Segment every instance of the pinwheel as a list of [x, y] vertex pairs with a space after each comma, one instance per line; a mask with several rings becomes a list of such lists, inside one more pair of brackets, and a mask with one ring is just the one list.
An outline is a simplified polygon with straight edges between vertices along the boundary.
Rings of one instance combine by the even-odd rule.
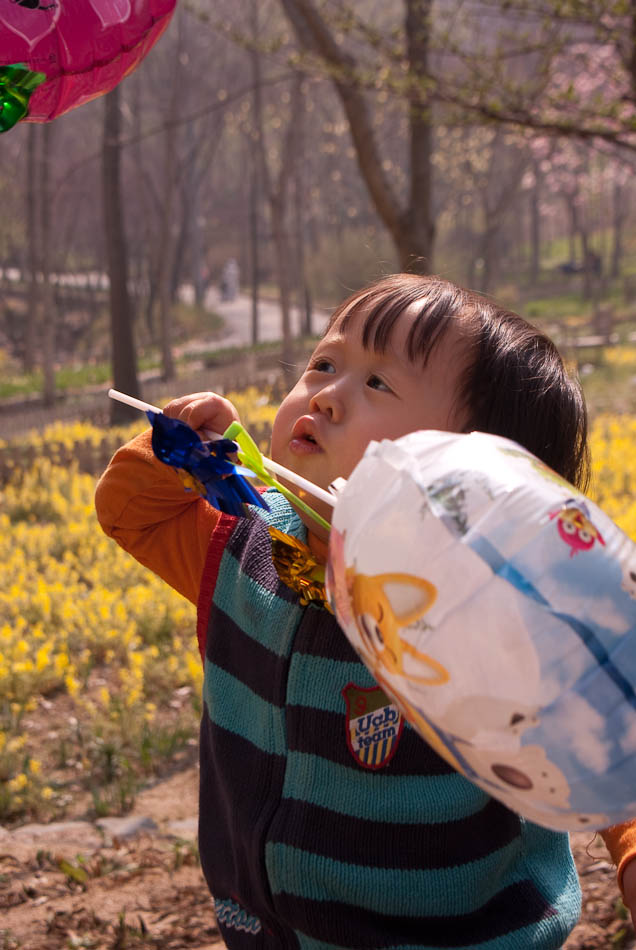
[[339, 623], [375, 677], [427, 742], [470, 780], [526, 818], [557, 830], [598, 829], [636, 815], [636, 547], [598, 507], [520, 446], [505, 439], [480, 433], [456, 434], [428, 431], [370, 445], [337, 497], [330, 535], [327, 592]]
[[[232, 423], [223, 435], [209, 432], [203, 433], [207, 440], [203, 441], [193, 429], [181, 421], [164, 416], [160, 408], [111, 388], [109, 396], [146, 413], [153, 428], [152, 444], [155, 455], [163, 462], [177, 469], [181, 474], [186, 487], [196, 490], [215, 507], [230, 514], [241, 515], [245, 503], [267, 507], [260, 495], [244, 478], [256, 477], [266, 485], [275, 487], [298, 507], [327, 529], [330, 525], [301, 498], [276, 479], [272, 473], [278, 474], [297, 485], [301, 491], [308, 492], [333, 506], [335, 502], [334, 496], [263, 455], [242, 425], [237, 422]], [[242, 465], [236, 465], [230, 458], [234, 454]]]
[[168, 417], [159, 412], [150, 410], [146, 412], [153, 429], [152, 444], [154, 453], [159, 460], [178, 470], [186, 488], [195, 490], [217, 509], [233, 515], [242, 515], [244, 504], [252, 504], [261, 507], [267, 507], [261, 496], [244, 477], [254, 473], [233, 463], [229, 457], [237, 452], [238, 445], [229, 439], [222, 438], [214, 441], [203, 442], [194, 430], [179, 420]]
[[44, 121], [51, 119], [110, 90], [136, 67], [149, 51], [169, 23], [177, 0], [5, 0], [0, 7], [0, 131], [6, 131], [21, 119]]

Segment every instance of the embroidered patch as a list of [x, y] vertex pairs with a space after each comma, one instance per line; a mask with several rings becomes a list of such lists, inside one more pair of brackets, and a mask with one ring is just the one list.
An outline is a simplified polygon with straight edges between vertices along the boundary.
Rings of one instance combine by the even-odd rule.
[[364, 688], [351, 682], [341, 691], [347, 705], [347, 742], [349, 750], [357, 762], [364, 767], [373, 770], [381, 768], [387, 764], [395, 753], [403, 729], [404, 721], [397, 707], [387, 696], [379, 686]]
[[251, 915], [242, 907], [230, 899], [215, 899], [214, 902], [215, 911], [218, 923], [228, 928], [249, 933], [254, 935], [260, 933], [262, 927], [260, 919], [256, 915]]

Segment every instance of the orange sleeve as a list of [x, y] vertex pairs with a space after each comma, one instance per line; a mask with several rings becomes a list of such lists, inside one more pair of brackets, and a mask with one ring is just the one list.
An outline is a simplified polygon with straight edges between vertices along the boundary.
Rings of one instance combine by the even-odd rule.
[[619, 886], [622, 890], [622, 875], [625, 868], [630, 861], [636, 857], [636, 819], [602, 830], [600, 833], [611, 856], [617, 867], [617, 877]]
[[197, 603], [201, 577], [210, 537], [221, 515], [194, 491], [187, 491], [173, 469], [155, 458], [151, 445], [151, 431], [148, 430], [118, 450], [96, 486], [95, 504], [98, 518], [103, 530], [138, 561], [152, 570], [193, 603]]

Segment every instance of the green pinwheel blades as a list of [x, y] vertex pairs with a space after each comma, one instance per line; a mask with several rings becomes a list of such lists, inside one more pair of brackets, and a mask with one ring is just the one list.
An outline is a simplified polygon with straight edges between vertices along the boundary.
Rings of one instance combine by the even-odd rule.
[[[239, 447], [238, 457], [242, 464], [249, 469], [265, 484], [276, 489], [310, 517], [328, 531], [330, 530], [330, 524], [320, 514], [270, 474], [266, 467], [265, 461], [257, 445], [241, 424], [235, 421], [223, 433], [224, 438], [233, 440]], [[291, 471], [289, 476], [294, 476]]]

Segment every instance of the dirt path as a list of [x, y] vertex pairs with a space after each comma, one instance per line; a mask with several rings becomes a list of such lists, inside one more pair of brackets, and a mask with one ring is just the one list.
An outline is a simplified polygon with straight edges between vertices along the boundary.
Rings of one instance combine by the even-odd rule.
[[[222, 949], [210, 896], [199, 866], [196, 845], [198, 802], [198, 774], [195, 751], [188, 747], [176, 772], [139, 792], [130, 816], [87, 821], [93, 804], [89, 792], [77, 795], [62, 821], [47, 825], [27, 825], [9, 830], [0, 826], [0, 950], [216, 950]], [[583, 914], [563, 950], [636, 950], [633, 928], [619, 900], [614, 871], [601, 840], [582, 834], [573, 836], [573, 847], [583, 890]], [[29, 733], [43, 744], [55, 719], [64, 720], [71, 714], [70, 699], [60, 695], [53, 710], [42, 707], [41, 715], [29, 719]]]
[[119, 838], [108, 830], [101, 834], [86, 822], [69, 822], [54, 835], [46, 835], [46, 826], [25, 826], [7, 840], [0, 837], [0, 947], [4, 950], [56, 950], [91, 948], [98, 950], [183, 950], [219, 950], [224, 946], [216, 927], [210, 896], [199, 866], [195, 845], [197, 802], [197, 770], [193, 767], [139, 794], [132, 816], [156, 824], [152, 832]]
[[[4, 950], [160, 950], [220, 950], [224, 946], [216, 928], [211, 899], [198, 864], [195, 844], [197, 803], [197, 770], [194, 766], [140, 793], [133, 813], [120, 827], [125, 828], [134, 819], [143, 824], [155, 823], [151, 831], [117, 838], [117, 823], [104, 822], [101, 833], [88, 822], [66, 823], [47, 835], [46, 826], [27, 826], [12, 834], [0, 832], [0, 947]], [[633, 929], [618, 905], [614, 871], [601, 840], [590, 841], [589, 835], [574, 835], [573, 846], [583, 889], [583, 916], [563, 950], [634, 950], [636, 946]]]
[[635, 950], [636, 938], [631, 922], [620, 899], [614, 866], [610, 863], [608, 854], [602, 841], [598, 836], [591, 840], [589, 834], [573, 834], [572, 847], [582, 887], [582, 912], [580, 921], [564, 945], [564, 950]]

